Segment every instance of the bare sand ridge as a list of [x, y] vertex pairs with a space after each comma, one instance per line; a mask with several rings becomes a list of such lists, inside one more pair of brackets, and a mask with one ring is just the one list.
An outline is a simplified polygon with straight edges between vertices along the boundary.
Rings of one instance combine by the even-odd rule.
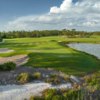
[[2, 64], [8, 62], [13, 62], [18, 66], [19, 66], [27, 62], [29, 58], [28, 57], [27, 55], [15, 55], [17, 56], [5, 57], [0, 57], [0, 64]]
[[0, 53], [7, 53], [14, 52], [14, 50], [11, 50], [7, 48], [0, 48]]

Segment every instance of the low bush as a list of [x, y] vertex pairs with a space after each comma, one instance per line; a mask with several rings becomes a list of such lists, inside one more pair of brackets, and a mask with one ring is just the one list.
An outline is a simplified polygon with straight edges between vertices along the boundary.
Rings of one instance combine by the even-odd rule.
[[[48, 89], [44, 91], [43, 92], [41, 97], [38, 97], [43, 99], [33, 99], [35, 98], [29, 100], [100, 100], [100, 96], [98, 92], [98, 94], [95, 94], [93, 93], [95, 92], [91, 93], [87, 90], [82, 89], [84, 88], [76, 89], [72, 88], [74, 89], [68, 89], [70, 90], [67, 89], [66, 91], [66, 89], [62, 91], [63, 90], [49, 89]], [[94, 96], [96, 95], [96, 97]], [[38, 98], [37, 96], [36, 98]]]
[[84, 95], [81, 90], [82, 89], [76, 89], [78, 90], [74, 89], [70, 90], [65, 90], [64, 92], [60, 90], [52, 89], [48, 89], [44, 91], [41, 98], [43, 99], [34, 99], [37, 97], [31, 97], [30, 100], [83, 100]]
[[52, 75], [51, 74], [49, 78], [45, 80], [45, 82], [56, 85], [61, 83], [60, 80], [60, 79], [57, 75], [53, 74]]
[[3, 39], [0, 37], [0, 41], [1, 43]]
[[34, 96], [32, 96], [28, 99], [30, 100], [34, 100]]
[[45, 100], [45, 99], [41, 97], [37, 97], [31, 96], [29, 100]]
[[57, 95], [57, 93], [56, 89], [48, 89], [43, 92], [43, 97], [47, 100], [52, 100], [52, 97], [55, 95]]
[[63, 94], [64, 98], [67, 100], [83, 100], [84, 95], [83, 97], [84, 94], [83, 94], [81, 89], [71, 89], [73, 90], [69, 90], [64, 93]]
[[59, 95], [54, 95], [52, 98], [52, 100], [64, 100], [63, 96]]
[[69, 76], [65, 76], [62, 78], [66, 81], [72, 82], [71, 81]]
[[12, 62], [6, 62], [8, 63], [1, 64], [0, 67], [0, 71], [10, 71], [15, 69], [16, 68], [16, 64]]
[[99, 90], [100, 90], [100, 80], [99, 76], [100, 78], [100, 73], [99, 72], [95, 74], [92, 74], [94, 75], [84, 77], [86, 87], [90, 90], [92, 91]]
[[19, 84], [24, 84], [30, 81], [31, 81], [32, 78], [30, 74], [26, 73], [22, 73], [18, 75], [17, 78], [17, 82], [21, 83]]
[[41, 73], [40, 72], [37, 72], [33, 73], [33, 78], [36, 79], [40, 79], [41, 77]]
[[59, 78], [52, 78], [50, 79], [46, 79], [45, 82], [55, 85], [57, 85], [61, 83]]
[[48, 77], [53, 78], [59, 77], [55, 74], [52, 74]]

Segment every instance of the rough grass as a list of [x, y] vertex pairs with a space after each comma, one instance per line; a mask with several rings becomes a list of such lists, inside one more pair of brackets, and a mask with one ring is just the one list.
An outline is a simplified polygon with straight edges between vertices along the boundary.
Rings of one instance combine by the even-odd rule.
[[15, 50], [15, 52], [11, 53], [4, 54], [0, 54], [0, 56], [8, 56], [20, 54], [28, 54], [30, 58], [27, 64], [26, 65], [35, 67], [39, 67], [52, 68], [63, 71], [66, 73], [71, 74], [76, 74], [81, 75], [90, 72], [98, 70], [100, 70], [100, 60], [98, 60], [94, 57], [78, 51], [72, 49], [68, 47], [65, 47], [61, 45], [60, 46], [58, 42], [62, 41], [73, 42], [85, 42], [99, 43], [100, 38], [82, 38], [84, 39], [76, 38], [70, 38], [70, 39], [63, 37], [45, 37], [41, 38], [29, 38], [11, 39], [6, 39], [5, 42], [6, 43], [0, 44], [0, 48], [6, 48], [4, 47]]

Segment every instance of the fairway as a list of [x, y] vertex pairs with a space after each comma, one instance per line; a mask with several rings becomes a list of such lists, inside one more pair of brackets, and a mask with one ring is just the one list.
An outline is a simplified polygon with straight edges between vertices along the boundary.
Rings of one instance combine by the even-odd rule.
[[91, 72], [96, 71], [99, 69], [100, 65], [100, 60], [98, 60], [94, 57], [90, 55], [88, 55], [84, 53], [74, 50], [66, 46], [66, 47], [58, 43], [62, 41], [71, 42], [69, 41], [76, 42], [92, 42], [90, 41], [94, 42], [92, 43], [99, 42], [99, 38], [93, 40], [92, 38], [88, 39], [68, 39], [64, 37], [42, 37], [40, 38], [24, 38], [10, 39], [6, 39], [4, 43], [2, 44], [0, 44], [0, 48], [6, 48], [4, 47], [14, 50], [14, 52], [4, 54], [0, 54], [0, 56], [9, 56], [21, 54], [28, 54], [29, 58], [29, 61], [24, 65], [28, 66], [37, 67], [49, 68], [53, 68], [64, 72], [68, 74], [81, 75]]

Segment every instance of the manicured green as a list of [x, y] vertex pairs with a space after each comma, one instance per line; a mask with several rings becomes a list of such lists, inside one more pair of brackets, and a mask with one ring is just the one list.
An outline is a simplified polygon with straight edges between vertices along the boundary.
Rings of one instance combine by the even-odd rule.
[[59, 42], [63, 41], [70, 42], [86, 42], [99, 43], [100, 39], [100, 38], [93, 38], [95, 37], [87, 38], [70, 38], [62, 37], [58, 36], [60, 37], [51, 37], [33, 38], [28, 38], [6, 39], [5, 42], [6, 43], [0, 44], [0, 48], [7, 48], [15, 50], [15, 52], [4, 54], [0, 54], [0, 56], [8, 56], [20, 54], [28, 54], [30, 59], [26, 65], [35, 67], [39, 67], [52, 68], [63, 71], [66, 73], [71, 74], [76, 74], [80, 75], [90, 72], [98, 70], [100, 70], [100, 60], [97, 60], [96, 58], [78, 51], [76, 51], [66, 46], [66, 47], [59, 44]]

